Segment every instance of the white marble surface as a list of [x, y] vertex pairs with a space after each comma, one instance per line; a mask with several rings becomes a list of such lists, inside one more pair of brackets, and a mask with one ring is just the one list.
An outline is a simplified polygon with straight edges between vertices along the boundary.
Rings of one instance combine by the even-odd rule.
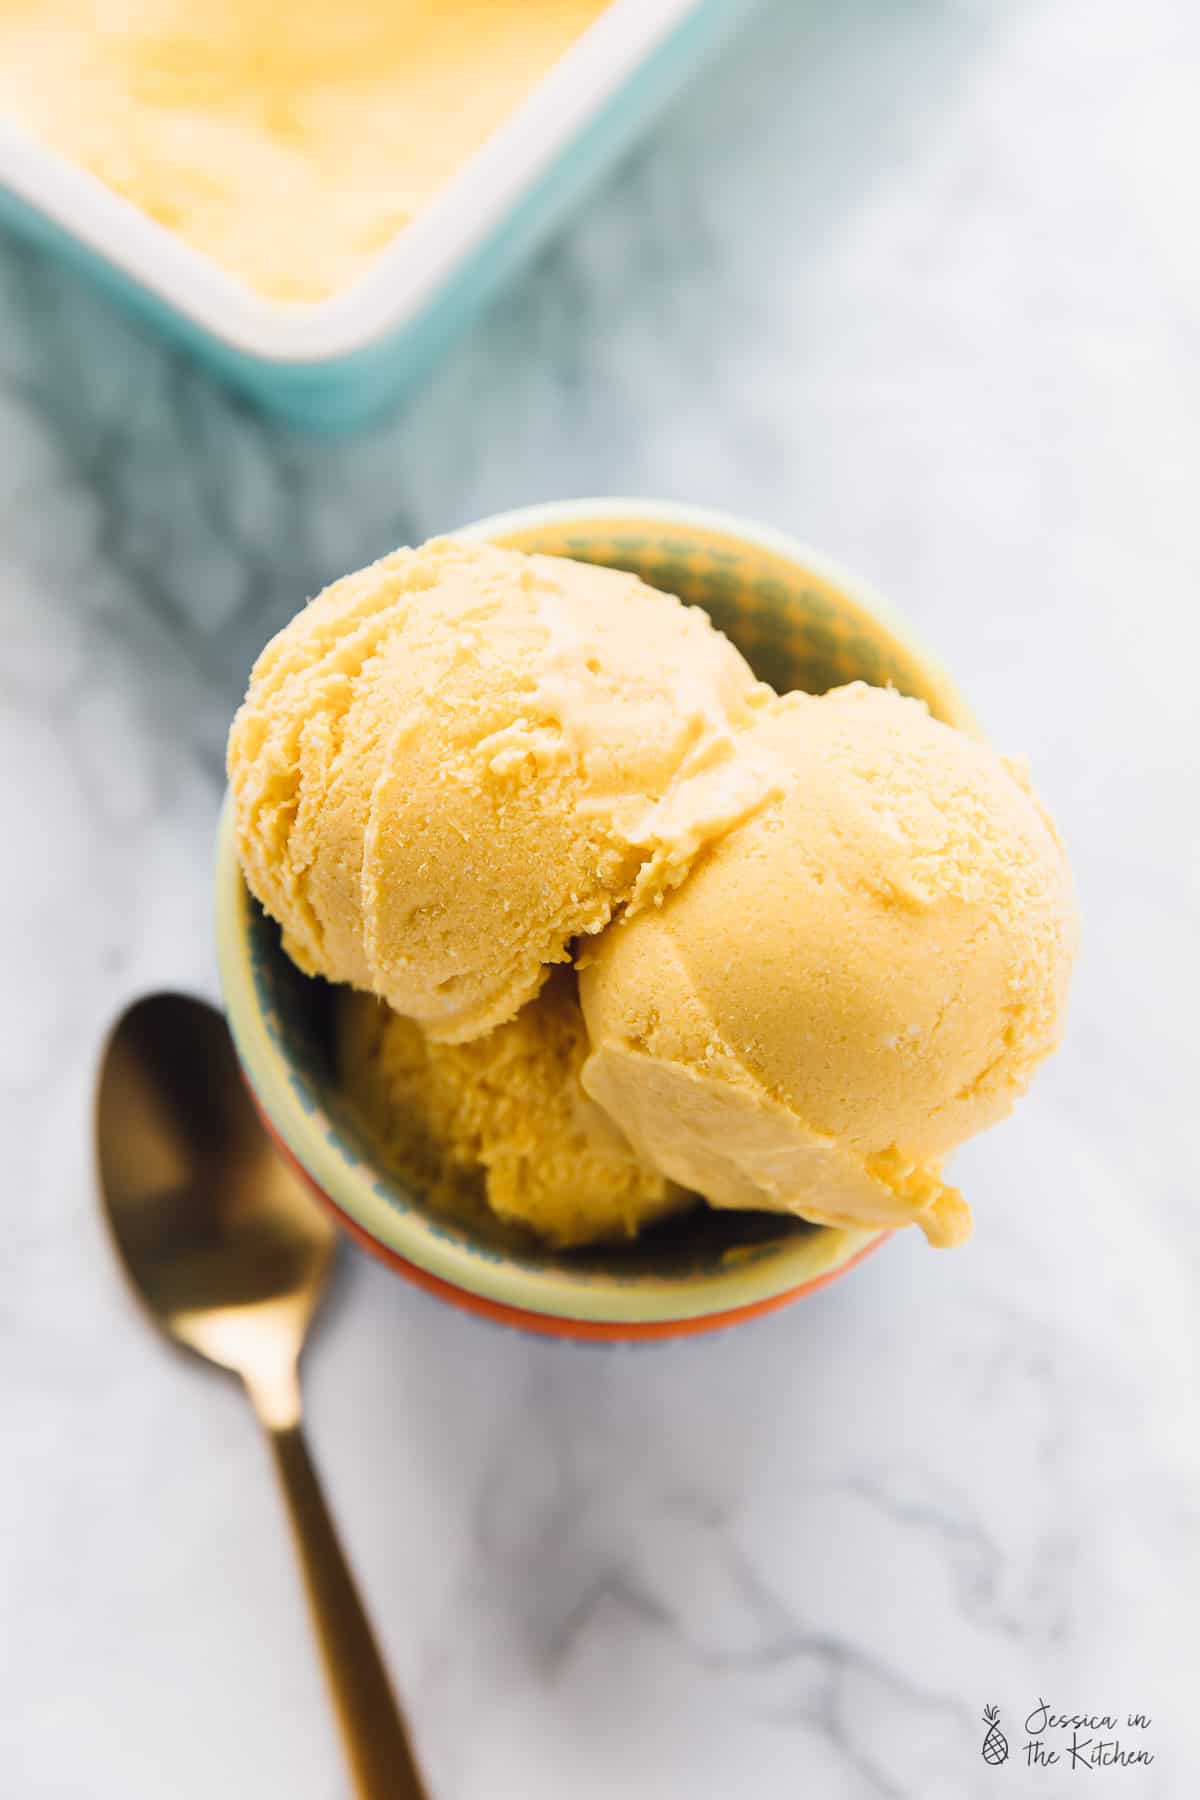
[[[635, 491], [721, 504], [787, 527], [871, 576], [945, 653], [1002, 745], [1027, 749], [1074, 851], [1087, 926], [1068, 1044], [1016, 1118], [960, 1157], [979, 1231], [958, 1254], [899, 1240], [849, 1280], [790, 1312], [714, 1341], [637, 1353], [560, 1349], [467, 1322], [356, 1258], [307, 1371], [312, 1437], [440, 1799], [945, 1800], [1076, 1793], [1072, 1773], [1020, 1765], [1030, 1707], [1151, 1713], [1152, 1766], [1093, 1772], [1091, 1792], [1178, 1797], [1198, 1791], [1194, 1685], [1197, 1587], [1196, 842], [1200, 421], [1199, 12], [1168, 0], [778, 1], [393, 422], [358, 442], [312, 444], [266, 425], [31, 252], [0, 246], [0, 760], [8, 982], [0, 1022], [6, 1225], [0, 1289], [0, 1792], [17, 1800], [207, 1800], [211, 1794], [329, 1800], [347, 1793], [262, 1447], [238, 1394], [163, 1355], [124, 1301], [99, 1231], [89, 1175], [88, 1096], [103, 1023], [134, 992], [166, 982], [213, 990], [207, 878], [224, 731], [254, 649], [312, 590], [384, 549], [504, 505], [570, 493]], [[1000, 1771], [980, 1760], [983, 1705], [997, 1702], [1015, 1755]]]

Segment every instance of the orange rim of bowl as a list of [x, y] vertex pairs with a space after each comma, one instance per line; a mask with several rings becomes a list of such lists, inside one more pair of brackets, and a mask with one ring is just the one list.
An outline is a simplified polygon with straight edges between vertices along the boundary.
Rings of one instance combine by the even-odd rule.
[[577, 1319], [527, 1310], [504, 1304], [443, 1280], [385, 1246], [348, 1214], [321, 1187], [277, 1131], [247, 1080], [246, 1084], [260, 1118], [277, 1151], [340, 1228], [362, 1248], [417, 1287], [460, 1310], [505, 1326], [545, 1337], [594, 1342], [639, 1342], [696, 1336], [718, 1331], [781, 1309], [838, 1280], [876, 1251], [893, 1233], [885, 1229], [841, 1263], [791, 1289], [739, 1307], [693, 1317], [645, 1322], [619, 1322]]

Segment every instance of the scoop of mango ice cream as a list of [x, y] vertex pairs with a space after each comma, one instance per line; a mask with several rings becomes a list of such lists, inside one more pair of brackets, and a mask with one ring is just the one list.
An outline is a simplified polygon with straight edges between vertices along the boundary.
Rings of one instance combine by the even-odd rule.
[[460, 1215], [483, 1201], [502, 1219], [525, 1226], [556, 1247], [632, 1238], [642, 1226], [691, 1204], [694, 1198], [636, 1159], [630, 1147], [584, 1092], [578, 1079], [588, 1045], [571, 972], [561, 968], [517, 1015], [484, 1037], [458, 1045], [433, 1043], [418, 1026], [368, 995], [345, 989], [338, 1010], [339, 1063], [344, 1080], [390, 1165], [449, 1213]]
[[446, 538], [397, 552], [328, 588], [272, 640], [257, 662], [229, 738], [228, 765], [243, 870], [252, 892], [282, 927], [285, 949], [303, 970], [374, 993], [443, 1042], [466, 1041], [513, 1017], [542, 984], [547, 965], [568, 959], [571, 939], [601, 931], [620, 906], [636, 912], [681, 880], [700, 851], [765, 801], [766, 787], [755, 758], [735, 755], [737, 740], [773, 697], [705, 614], [623, 572]]
[[1004, 1115], [1058, 1040], [1077, 931], [1073, 892], [1062, 847], [1023, 770], [898, 694], [857, 684], [817, 697], [794, 693], [775, 701], [745, 735], [746, 748], [775, 763], [780, 781], [770, 801], [712, 848], [660, 907], [610, 928], [581, 961], [580, 994], [592, 1048], [581, 1079], [648, 1163], [718, 1206], [786, 1210], [829, 1225], [886, 1227], [916, 1221], [937, 1244], [959, 1243], [971, 1230], [967, 1204], [941, 1177], [941, 1160], [955, 1146]]

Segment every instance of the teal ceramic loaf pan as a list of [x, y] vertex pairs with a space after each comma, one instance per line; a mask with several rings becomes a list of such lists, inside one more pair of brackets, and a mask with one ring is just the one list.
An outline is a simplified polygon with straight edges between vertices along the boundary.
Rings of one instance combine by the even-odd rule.
[[0, 219], [59, 255], [263, 406], [302, 426], [327, 431], [359, 424], [394, 402], [571, 210], [585, 191], [718, 48], [751, 8], [752, 0], [612, 0], [610, 7], [356, 285], [319, 305], [283, 306], [258, 296], [82, 170], [0, 123]]

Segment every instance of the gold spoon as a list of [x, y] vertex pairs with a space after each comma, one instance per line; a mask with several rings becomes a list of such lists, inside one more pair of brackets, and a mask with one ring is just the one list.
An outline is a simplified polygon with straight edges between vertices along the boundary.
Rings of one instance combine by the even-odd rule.
[[275, 1151], [245, 1089], [224, 1019], [212, 1007], [181, 995], [158, 994], [137, 1002], [118, 1020], [105, 1049], [99, 1079], [96, 1120], [100, 1179], [105, 1208], [128, 1276], [154, 1322], [173, 1340], [239, 1376], [270, 1441], [288, 1508], [317, 1635], [357, 1791], [363, 1800], [427, 1800], [395, 1698], [302, 1438], [297, 1359], [335, 1258], [336, 1231], [297, 1176]]

